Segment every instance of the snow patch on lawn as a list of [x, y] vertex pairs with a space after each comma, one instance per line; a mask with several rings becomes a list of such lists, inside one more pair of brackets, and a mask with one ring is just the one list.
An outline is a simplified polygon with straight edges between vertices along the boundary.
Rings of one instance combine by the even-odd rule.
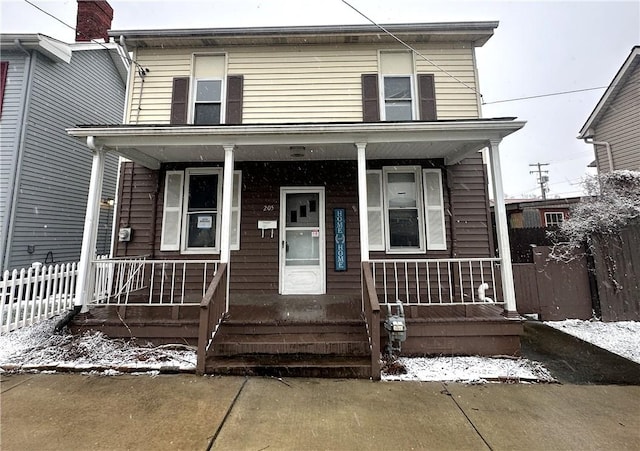
[[[547, 370], [540, 363], [522, 358], [518, 359], [479, 357], [458, 357], [398, 358], [394, 366], [406, 368], [406, 374], [393, 374], [383, 373], [383, 380], [416, 381], [444, 381], [470, 383], [503, 382], [551, 382], [556, 381]], [[395, 369], [392, 373], [398, 373]]]
[[640, 322], [633, 321], [605, 322], [594, 320], [585, 321], [576, 319], [570, 319], [563, 321], [549, 321], [543, 323], [549, 326], [560, 330], [565, 333], [569, 334], [633, 361], [640, 364]]
[[59, 318], [49, 320], [5, 334], [0, 337], [0, 366], [25, 370], [32, 369], [52, 369], [94, 372], [106, 375], [137, 371], [146, 372], [164, 370], [190, 372], [195, 371], [196, 359], [196, 350], [180, 345], [155, 347], [121, 339], [109, 339], [99, 331], [87, 332], [79, 336], [67, 334], [54, 334], [54, 328]]

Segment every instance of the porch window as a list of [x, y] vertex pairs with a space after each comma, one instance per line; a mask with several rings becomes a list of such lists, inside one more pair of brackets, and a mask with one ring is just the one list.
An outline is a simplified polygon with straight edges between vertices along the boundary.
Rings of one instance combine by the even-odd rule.
[[442, 175], [440, 169], [423, 169], [418, 166], [397, 166], [395, 167], [385, 167], [381, 170], [367, 170], [367, 187], [369, 238], [370, 249], [374, 251], [382, 250], [388, 253], [421, 253], [427, 250], [446, 250], [446, 237], [442, 183]]
[[407, 252], [424, 251], [424, 236], [421, 231], [424, 221], [423, 216], [419, 167], [384, 167], [383, 171], [385, 188], [384, 193], [385, 216], [387, 231], [387, 250], [394, 252]]
[[[222, 168], [190, 168], [183, 171], [167, 171], [165, 179], [164, 203], [161, 244], [161, 251], [175, 251], [179, 250], [183, 253], [219, 253], [222, 191]], [[234, 172], [230, 245], [232, 250], [238, 250], [240, 241], [240, 209], [241, 171]]]

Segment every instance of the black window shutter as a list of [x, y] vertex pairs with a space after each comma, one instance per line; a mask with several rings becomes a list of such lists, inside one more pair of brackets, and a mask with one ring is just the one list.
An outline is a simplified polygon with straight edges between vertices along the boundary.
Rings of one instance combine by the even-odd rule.
[[189, 78], [186, 77], [173, 78], [170, 121], [171, 124], [186, 124], [187, 122], [188, 103], [189, 91]]
[[378, 86], [378, 74], [362, 74], [362, 97], [363, 119], [364, 122], [375, 122], [380, 121]]
[[422, 74], [418, 76], [419, 103], [420, 113], [420, 120], [437, 120], [434, 77], [434, 74]]
[[243, 95], [243, 75], [229, 75], [227, 78], [227, 88], [226, 113], [225, 122], [228, 124], [238, 124], [242, 123]]

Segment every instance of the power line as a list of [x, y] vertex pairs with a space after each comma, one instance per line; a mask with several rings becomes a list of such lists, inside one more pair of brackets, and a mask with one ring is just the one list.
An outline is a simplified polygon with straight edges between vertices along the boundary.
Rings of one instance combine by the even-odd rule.
[[531, 174], [537, 173], [537, 180], [540, 186], [542, 197], [544, 199], [546, 199], [546, 193], [548, 190], [547, 184], [549, 180], [548, 175], [549, 171], [540, 169], [544, 166], [549, 166], [549, 163], [539, 163], [539, 162], [535, 164], [529, 164], [529, 166], [537, 167], [537, 170], [530, 171], [530, 175]]
[[532, 99], [539, 98], [568, 94], [573, 93], [582, 92], [601, 89], [605, 89], [609, 86], [602, 86], [600, 87], [596, 87], [574, 90], [564, 91], [552, 93], [538, 95], [515, 98], [501, 100], [488, 102], [484, 102], [481, 104], [486, 105], [500, 103], [511, 102], [515, 101]]
[[447, 71], [418, 51], [381, 25], [377, 23], [345, 0], [340, 0], [346, 5], [352, 9], [375, 26], [394, 39], [402, 45], [410, 50], [427, 62], [466, 87], [482, 98], [482, 94], [474, 88]]

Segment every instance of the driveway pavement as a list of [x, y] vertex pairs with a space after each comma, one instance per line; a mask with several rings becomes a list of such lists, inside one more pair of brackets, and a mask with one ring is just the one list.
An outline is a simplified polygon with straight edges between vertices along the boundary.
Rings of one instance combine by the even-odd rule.
[[640, 386], [590, 385], [521, 385], [495, 384], [470, 386], [458, 384], [322, 379], [289, 379], [225, 377], [199, 377], [191, 375], [136, 376], [132, 375], [108, 377], [73, 374], [46, 374], [8, 375], [1, 375], [0, 449], [5, 450], [203, 450], [210, 448], [224, 450], [361, 450], [450, 449], [463, 450], [640, 449]]

